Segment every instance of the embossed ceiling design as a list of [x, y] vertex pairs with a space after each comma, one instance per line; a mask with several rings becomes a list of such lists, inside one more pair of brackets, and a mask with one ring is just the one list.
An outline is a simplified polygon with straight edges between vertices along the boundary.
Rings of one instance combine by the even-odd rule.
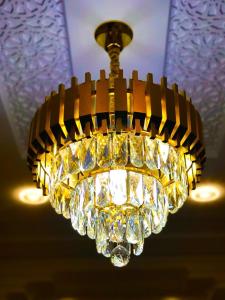
[[12, 130], [23, 156], [26, 152], [26, 142], [30, 120], [38, 106], [42, 103], [44, 98], [52, 90], [57, 88], [60, 82], [67, 83], [72, 74], [64, 12], [63, 1], [50, 0], [14, 1], [6, 0], [0, 2], [0, 70], [0, 95], [11, 124]]
[[224, 136], [225, 128], [225, 0], [172, 0], [168, 33], [167, 51], [165, 65], [165, 74], [168, 76], [170, 83], [177, 82], [181, 88], [184, 88], [191, 97], [193, 102], [199, 110], [204, 124], [205, 140], [208, 157], [215, 157], [217, 154]]
[[[204, 122], [207, 156], [217, 156], [220, 147], [220, 143], [224, 136], [225, 120], [225, 15], [225, 0], [171, 0], [169, 13], [169, 0], [162, 3], [157, 0], [125, 0], [118, 14], [115, 9], [115, 18], [121, 19], [124, 10], [125, 21], [133, 25], [137, 38], [125, 56], [134, 58], [138, 56], [136, 68], [141, 72], [146, 68], [146, 60], [150, 63], [146, 51], [146, 46], [141, 42], [139, 29], [143, 28], [149, 31], [149, 40], [145, 38], [153, 50], [150, 55], [154, 57], [153, 62], [158, 56], [161, 66], [164, 58], [164, 72], [170, 83], [176, 82], [190, 94], [194, 103], [201, 113]], [[68, 84], [69, 79], [72, 75], [72, 64], [77, 74], [81, 73], [84, 62], [71, 60], [70, 53], [77, 52], [80, 35], [76, 43], [68, 36], [66, 22], [69, 26], [68, 31], [73, 33], [71, 18], [75, 18], [85, 10], [85, 18], [81, 19], [80, 27], [86, 22], [97, 25], [106, 19], [107, 5], [106, 1], [96, 12], [96, 6], [99, 2], [85, 0], [81, 1], [43, 0], [0, 0], [0, 97], [3, 103], [16, 139], [21, 152], [25, 154], [27, 134], [30, 120], [36, 109], [50, 91], [57, 88], [59, 83]], [[93, 45], [88, 45], [85, 53], [96, 53], [89, 47], [97, 47], [93, 41]], [[113, 16], [111, 0], [109, 2], [108, 9], [109, 19]], [[155, 73], [154, 66], [149, 63], [149, 71]], [[92, 34], [95, 28], [88, 26], [88, 32]], [[148, 7], [149, 13], [144, 12], [141, 18], [143, 8]], [[168, 29], [168, 36], [166, 45], [164, 34]], [[160, 39], [160, 48], [156, 47], [157, 38]], [[148, 19], [154, 20], [153, 25], [149, 26]], [[125, 15], [126, 7], [130, 7], [129, 12]], [[167, 20], [169, 14], [169, 24], [167, 29]], [[163, 10], [163, 16], [158, 16]], [[103, 61], [106, 57], [102, 53]]]

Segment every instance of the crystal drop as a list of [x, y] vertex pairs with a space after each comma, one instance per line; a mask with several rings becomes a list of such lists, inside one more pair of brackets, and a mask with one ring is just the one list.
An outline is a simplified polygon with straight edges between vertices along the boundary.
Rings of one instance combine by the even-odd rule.
[[75, 174], [79, 172], [79, 160], [78, 156], [79, 150], [81, 146], [81, 142], [79, 141], [76, 142], [72, 143], [68, 146], [68, 171], [71, 175], [72, 174], [76, 173]]
[[98, 253], [101, 253], [101, 250], [102, 248], [105, 244], [108, 238], [108, 232], [107, 221], [108, 216], [105, 212], [101, 211], [100, 210], [96, 224], [96, 245]]
[[144, 240], [139, 243], [133, 245], [133, 254], [137, 256], [141, 255], [143, 251], [144, 247]]
[[152, 232], [156, 234], [161, 232], [162, 228], [163, 228], [160, 218], [159, 214], [154, 210], [151, 211], [152, 215]]
[[170, 147], [168, 143], [163, 143], [165, 142], [158, 141], [159, 152], [160, 160], [161, 164], [166, 164], [167, 162], [168, 157], [169, 155]]
[[147, 175], [143, 175], [143, 193], [144, 205], [149, 208], [157, 206], [156, 205], [156, 204], [153, 197], [153, 189], [154, 183], [156, 180], [155, 178]]
[[75, 229], [73, 230], [77, 230], [78, 226], [78, 213], [79, 197], [79, 186], [78, 186], [73, 193], [72, 195], [71, 193], [70, 210], [70, 215], [72, 227]]
[[99, 133], [97, 136], [97, 163], [99, 167], [108, 167], [111, 165], [112, 161], [112, 136], [111, 134], [105, 135]]
[[140, 134], [140, 136], [133, 135], [135, 134], [130, 134], [130, 160], [132, 164], [136, 167], [142, 167], [143, 165], [143, 155], [144, 151], [143, 138]]
[[110, 226], [109, 237], [112, 242], [119, 243], [123, 242], [125, 233], [125, 229], [124, 224], [125, 222], [124, 217], [122, 213], [116, 213], [116, 214], [112, 216], [112, 220]]
[[86, 206], [85, 210], [85, 214], [87, 219], [87, 234], [90, 239], [95, 239], [96, 235], [96, 225], [97, 213], [95, 208], [93, 204], [91, 202]]
[[169, 212], [172, 213], [172, 214], [177, 212], [179, 208], [179, 206], [177, 204], [177, 194], [176, 183], [174, 183], [170, 184], [167, 188], [166, 186], [166, 192], [168, 196], [168, 200]]
[[147, 208], [144, 208], [141, 213], [142, 213], [142, 217], [141, 219], [142, 223], [142, 227], [144, 238], [146, 238], [150, 236], [151, 234], [152, 221], [151, 218], [151, 210]]
[[70, 219], [70, 216], [69, 203], [68, 199], [63, 199], [61, 202], [61, 208], [62, 214], [66, 219]]
[[159, 159], [158, 148], [158, 144], [156, 140], [153, 140], [149, 137], [145, 137], [145, 162], [147, 166], [150, 170], [158, 169], [159, 167]]
[[61, 202], [62, 196], [62, 188], [60, 184], [57, 184], [54, 191], [54, 201], [53, 199], [54, 206], [56, 213], [61, 214], [62, 212]]
[[118, 245], [112, 250], [111, 257], [111, 261], [114, 266], [118, 267], [122, 267], [127, 265], [129, 261], [130, 257], [128, 250], [124, 247], [120, 245]]
[[69, 158], [69, 154], [68, 156], [69, 152], [67, 147], [65, 148], [60, 150], [61, 162], [62, 166], [63, 164], [61, 178], [64, 179], [68, 176], [69, 160], [68, 160]]
[[138, 207], [140, 207], [143, 203], [143, 187], [142, 174], [141, 174], [134, 172], [128, 172], [129, 178], [129, 183], [128, 185], [130, 189], [129, 196], [130, 194], [130, 203], [135, 206]]
[[116, 166], [125, 166], [128, 162], [128, 151], [127, 134], [116, 134], [116, 132], [113, 136], [113, 164]]
[[92, 170], [95, 166], [96, 162], [96, 141], [95, 137], [90, 138], [84, 139], [83, 139], [81, 143], [81, 148], [80, 146], [79, 152], [80, 168], [83, 171], [88, 171]]
[[109, 172], [104, 172], [96, 175], [95, 181], [95, 185], [96, 203], [97, 205], [103, 208], [109, 205], [110, 203], [109, 184]]
[[78, 225], [77, 230], [80, 235], [84, 236], [86, 233], [86, 217], [83, 211], [78, 210], [77, 214], [78, 220]]
[[170, 179], [177, 180], [179, 175], [178, 172], [178, 154], [176, 150], [172, 147], [170, 147], [170, 149], [168, 159], [169, 169], [170, 175]]
[[102, 251], [101, 251], [104, 256], [108, 258], [109, 257], [111, 257], [112, 249], [113, 251], [114, 244], [108, 241], [107, 241], [103, 247], [102, 246]]
[[128, 242], [128, 243], [135, 244], [139, 242], [142, 238], [142, 233], [140, 224], [140, 220], [139, 215], [135, 214], [131, 214], [133, 215], [128, 216], [126, 228], [126, 238]]
[[110, 173], [110, 193], [112, 198], [112, 202], [117, 205], [121, 205], [126, 203], [127, 201], [127, 187], [126, 183], [127, 173], [125, 170], [111, 170]]

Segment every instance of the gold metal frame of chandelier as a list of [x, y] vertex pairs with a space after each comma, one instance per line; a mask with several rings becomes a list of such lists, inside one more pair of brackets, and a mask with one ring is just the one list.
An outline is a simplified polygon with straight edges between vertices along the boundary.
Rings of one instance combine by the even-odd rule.
[[[110, 89], [109, 79], [105, 77], [105, 72], [103, 69], [100, 73], [100, 79], [96, 81], [91, 80], [90, 72], [85, 74], [85, 82], [81, 84], [77, 84], [77, 80], [74, 76], [71, 81], [71, 87], [67, 89], [61, 83], [58, 93], [52, 92], [50, 96], [46, 97], [46, 101], [37, 111], [32, 121], [29, 138], [28, 157], [28, 162], [29, 166], [32, 170], [34, 180], [38, 181], [37, 170], [37, 166], [42, 154], [45, 152], [53, 151], [54, 147], [60, 148], [70, 140], [74, 141], [90, 136], [97, 131], [106, 134], [110, 131], [114, 130], [119, 133], [122, 131], [133, 131], [137, 134], [145, 134], [149, 135], [153, 138], [158, 137], [165, 142], [168, 142], [176, 147], [184, 147], [191, 158], [196, 163], [197, 169], [197, 182], [201, 174], [201, 170], [205, 161], [205, 150], [203, 144], [201, 119], [199, 114], [191, 102], [186, 96], [185, 91], [179, 91], [177, 85], [173, 84], [172, 89], [167, 87], [167, 81], [164, 76], [161, 80], [161, 84], [154, 84], [152, 74], [148, 74], [146, 82], [138, 79], [138, 72], [134, 71], [127, 88], [127, 81], [123, 77], [123, 73], [121, 69], [117, 78], [113, 78], [114, 82], [114, 87]], [[110, 104], [112, 100], [115, 104], [114, 110], [111, 109]]]

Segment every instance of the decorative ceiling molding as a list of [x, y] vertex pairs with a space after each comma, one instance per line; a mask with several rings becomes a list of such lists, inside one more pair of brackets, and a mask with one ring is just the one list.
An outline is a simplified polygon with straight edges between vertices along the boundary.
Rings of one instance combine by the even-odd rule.
[[216, 157], [223, 139], [225, 130], [225, 32], [225, 0], [172, 0], [171, 4], [170, 19], [168, 31], [167, 53], [165, 63], [165, 73], [171, 83], [178, 82], [179, 86], [187, 91], [195, 105], [201, 114], [204, 126], [207, 156], [212, 157]]
[[67, 84], [72, 74], [72, 68], [64, 12], [63, 1], [51, 0], [14, 1], [8, 0], [0, 0], [0, 67], [1, 71], [0, 76], [0, 95], [11, 124], [13, 132], [22, 154], [25, 155], [26, 151], [26, 142], [30, 120], [37, 108], [44, 101], [44, 97], [49, 94], [51, 90], [57, 89], [59, 83]]

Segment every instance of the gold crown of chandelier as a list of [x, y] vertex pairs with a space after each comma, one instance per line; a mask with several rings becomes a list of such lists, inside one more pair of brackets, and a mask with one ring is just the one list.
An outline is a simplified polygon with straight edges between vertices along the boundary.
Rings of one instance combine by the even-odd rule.
[[145, 81], [138, 79], [138, 72], [134, 71], [128, 85], [119, 66], [119, 52], [132, 41], [133, 33], [129, 26], [121, 22], [114, 21], [101, 24], [95, 32], [96, 41], [108, 52], [111, 59], [111, 73], [107, 79], [104, 70], [100, 70], [100, 80], [92, 81], [90, 73], [85, 73], [85, 83], [78, 84], [74, 76], [71, 81], [71, 87], [67, 89], [61, 83], [58, 93], [54, 92], [45, 99], [45, 103], [38, 109], [31, 123], [28, 152], [28, 163], [38, 187], [42, 188], [45, 195], [49, 195], [49, 199], [56, 212], [71, 220], [73, 228], [83, 235], [87, 234], [91, 239], [95, 239], [98, 253], [111, 258], [113, 265], [120, 267], [128, 263], [132, 250], [135, 255], [140, 255], [143, 250], [144, 239], [154, 233], [159, 233], [166, 224], [168, 213], [175, 213], [187, 199], [189, 190], [194, 188], [199, 181], [205, 157], [205, 152], [202, 140], [202, 128], [200, 116], [184, 92], [178, 90], [176, 83], [169, 89], [165, 76], [161, 80], [161, 84], [154, 84], [152, 74], [148, 74]]

